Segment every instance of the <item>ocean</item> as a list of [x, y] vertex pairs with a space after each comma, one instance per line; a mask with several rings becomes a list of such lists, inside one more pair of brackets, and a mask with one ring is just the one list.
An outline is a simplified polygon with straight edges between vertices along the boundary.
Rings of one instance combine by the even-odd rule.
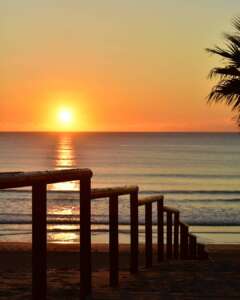
[[[163, 194], [165, 198], [165, 204], [179, 209], [181, 213], [181, 219], [190, 225], [190, 229], [205, 243], [240, 243], [240, 135], [236, 133], [0, 133], [0, 172], [23, 171], [33, 171], [68, 168], [90, 168], [94, 174], [92, 182], [93, 187], [107, 187], [133, 184], [139, 186], [141, 195]], [[48, 242], [79, 242], [78, 219], [79, 215], [78, 182], [66, 182], [48, 186]], [[0, 242], [31, 241], [31, 188], [0, 190]], [[107, 242], [108, 236], [108, 200], [104, 199], [92, 200], [92, 236], [93, 242]], [[120, 242], [129, 243], [129, 197], [120, 197], [119, 202]], [[141, 225], [144, 220], [144, 211], [141, 207], [139, 219]], [[140, 229], [140, 239], [144, 239], [143, 230], [143, 225]], [[152, 221], [156, 222], [155, 208]], [[156, 234], [154, 229], [154, 239]]]

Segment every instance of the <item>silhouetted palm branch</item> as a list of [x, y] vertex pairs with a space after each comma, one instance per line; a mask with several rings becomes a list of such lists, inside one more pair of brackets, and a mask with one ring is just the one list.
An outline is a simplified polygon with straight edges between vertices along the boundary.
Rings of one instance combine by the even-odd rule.
[[224, 36], [226, 43], [226, 47], [222, 48], [217, 46], [212, 49], [206, 48], [207, 52], [218, 55], [223, 58], [224, 67], [218, 67], [214, 68], [210, 71], [209, 76], [211, 78], [215, 77], [219, 78], [218, 83], [214, 86], [212, 90], [208, 96], [208, 101], [217, 103], [219, 102], [223, 102], [230, 106], [234, 112], [238, 112], [235, 119], [240, 127], [240, 17], [233, 18], [233, 25], [236, 31], [233, 35], [225, 34]]
[[240, 77], [240, 72], [236, 67], [232, 66], [227, 66], [222, 68], [220, 67], [214, 68], [210, 71], [209, 76], [211, 78], [216, 77], [214, 76], [227, 77]]

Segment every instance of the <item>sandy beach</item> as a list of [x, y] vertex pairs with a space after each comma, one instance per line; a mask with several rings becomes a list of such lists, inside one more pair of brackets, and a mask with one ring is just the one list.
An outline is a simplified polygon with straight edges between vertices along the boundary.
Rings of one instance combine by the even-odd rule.
[[[93, 263], [93, 299], [120, 299], [124, 298], [129, 299], [222, 299], [240, 299], [240, 245], [208, 245], [209, 256], [209, 260], [203, 261], [194, 261], [190, 260], [182, 261], [165, 261], [159, 264], [155, 263], [151, 269], [145, 269], [143, 257], [144, 252], [142, 247], [140, 247], [140, 259], [141, 269], [139, 273], [134, 276], [130, 275], [128, 271], [129, 259], [129, 245], [120, 245], [120, 283], [119, 288], [108, 288], [108, 249], [106, 245], [102, 244], [94, 244], [92, 253]], [[1, 263], [0, 278], [0, 299], [31, 299], [31, 245], [20, 243], [2, 243], [0, 246], [0, 259]], [[48, 247], [48, 299], [78, 299], [79, 291], [79, 262], [78, 245], [72, 244], [50, 244]]]

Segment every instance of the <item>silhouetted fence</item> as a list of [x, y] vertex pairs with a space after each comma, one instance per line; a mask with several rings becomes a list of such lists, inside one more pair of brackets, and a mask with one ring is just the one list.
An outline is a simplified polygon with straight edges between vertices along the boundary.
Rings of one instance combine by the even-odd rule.
[[[138, 273], [139, 265], [138, 260], [139, 249], [138, 214], [139, 206], [145, 206], [145, 267], [151, 267], [153, 262], [152, 221], [152, 203], [157, 202], [157, 255], [159, 263], [165, 259], [203, 259], [207, 258], [207, 253], [204, 248], [204, 245], [197, 243], [196, 237], [189, 233], [188, 226], [179, 220], [179, 211], [163, 205], [163, 196], [161, 195], [147, 197], [138, 199], [138, 186], [131, 186], [97, 189], [91, 189], [91, 182], [92, 172], [88, 169], [72, 169], [70, 170], [63, 170], [25, 173], [21, 172], [0, 174], [0, 189], [5, 189], [30, 186], [32, 187], [32, 296], [34, 300], [45, 300], [47, 293], [47, 265], [46, 261], [47, 249], [47, 185], [53, 183], [76, 180], [80, 180], [80, 274], [80, 298], [84, 299], [91, 294], [92, 287], [91, 264], [91, 199], [104, 198], [109, 198], [109, 249], [110, 271], [109, 280], [110, 286], [117, 286], [119, 282], [119, 251], [118, 212], [119, 196], [124, 195], [129, 195], [130, 205], [130, 257], [129, 268], [131, 273]], [[166, 226], [166, 235], [163, 233]], [[163, 248], [166, 243], [166, 250]]]

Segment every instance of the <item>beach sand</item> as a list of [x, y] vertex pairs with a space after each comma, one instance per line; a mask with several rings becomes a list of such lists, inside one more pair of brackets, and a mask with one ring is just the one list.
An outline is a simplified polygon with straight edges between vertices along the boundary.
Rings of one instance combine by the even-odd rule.
[[[129, 245], [120, 245], [120, 281], [119, 288], [109, 288], [108, 281], [108, 249], [106, 245], [100, 244], [94, 244], [92, 257], [93, 259], [93, 292], [92, 299], [135, 299], [140, 300], [149, 299], [153, 300], [158, 299], [177, 299], [181, 300], [198, 299], [240, 299], [240, 245], [210, 245], [207, 247], [209, 252], [209, 260], [199, 261], [186, 260], [184, 261], [165, 261], [159, 264], [155, 263], [153, 267], [149, 269], [144, 269], [144, 249], [140, 246], [140, 262], [141, 266], [140, 271], [137, 275], [130, 275], [128, 271], [129, 261]], [[31, 299], [31, 245], [20, 243], [2, 243], [0, 246], [0, 299]], [[48, 299], [79, 299], [79, 245], [51, 244], [48, 247]]]

